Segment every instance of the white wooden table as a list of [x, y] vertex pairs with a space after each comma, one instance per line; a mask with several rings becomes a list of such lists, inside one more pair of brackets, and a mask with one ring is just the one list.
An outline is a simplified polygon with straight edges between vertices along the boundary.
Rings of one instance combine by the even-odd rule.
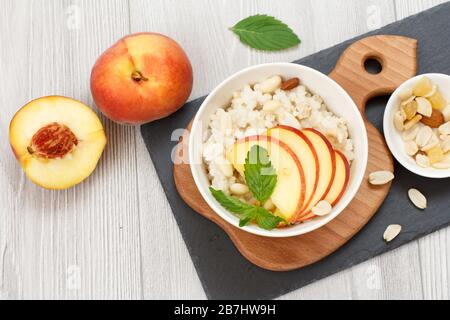
[[[139, 132], [139, 128], [119, 126], [103, 118], [109, 142], [98, 168], [87, 181], [67, 191], [46, 191], [26, 180], [8, 145], [8, 126], [13, 114], [30, 99], [46, 95], [57, 94], [76, 98], [94, 107], [89, 88], [90, 70], [98, 55], [123, 35], [140, 31], [161, 32], [177, 40], [186, 49], [193, 65], [195, 82], [191, 99], [207, 93], [225, 77], [244, 67], [265, 62], [294, 60], [428, 8], [444, 1], [396, 0], [317, 0], [313, 1], [209, 0], [95, 0], [0, 0], [0, 201], [0, 299], [36, 299], [140, 299], [158, 298], [203, 299], [205, 295]], [[449, 298], [450, 229], [445, 229], [393, 251], [291, 293], [281, 298], [403, 299], [408, 298]], [[255, 13], [266, 13], [280, 18], [293, 28], [303, 41], [300, 47], [280, 53], [258, 53], [240, 44], [228, 28], [241, 19]]]

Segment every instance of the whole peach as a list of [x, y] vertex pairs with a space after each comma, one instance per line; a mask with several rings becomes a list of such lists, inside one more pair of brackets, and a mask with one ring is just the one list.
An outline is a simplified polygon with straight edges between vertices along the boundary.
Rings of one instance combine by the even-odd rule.
[[187, 101], [192, 89], [193, 77], [191, 64], [186, 54], [177, 42], [166, 36], [155, 33], [137, 33], [122, 38], [100, 56], [93, 67], [91, 75], [91, 89], [94, 100], [97, 106], [107, 117], [116, 122], [128, 124], [142, 124], [168, 116], [180, 108]]

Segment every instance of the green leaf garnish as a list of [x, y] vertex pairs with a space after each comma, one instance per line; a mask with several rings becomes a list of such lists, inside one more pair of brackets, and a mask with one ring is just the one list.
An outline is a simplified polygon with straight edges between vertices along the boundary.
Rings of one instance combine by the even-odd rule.
[[253, 206], [249, 204], [245, 203], [234, 197], [226, 195], [223, 191], [214, 189], [215, 188], [209, 187], [210, 190], [215, 199], [226, 209], [232, 212], [237, 214], [242, 213], [250, 209], [253, 209]]
[[[266, 201], [271, 195], [277, 183], [277, 176], [269, 158], [267, 150], [255, 144], [247, 154], [244, 167], [244, 173], [247, 184], [254, 197], [262, 203]], [[286, 221], [282, 218], [274, 215], [263, 207], [251, 205], [240, 200], [238, 198], [226, 195], [223, 191], [210, 187], [210, 190], [215, 199], [227, 210], [238, 215], [240, 219], [239, 226], [242, 227], [255, 220], [259, 227], [267, 230], [271, 230], [277, 227], [279, 223]]]
[[257, 50], [272, 51], [276, 51], [286, 49], [297, 45], [301, 42], [297, 35], [285, 24], [273, 17], [266, 15], [255, 15], [246, 18], [238, 22], [237, 24], [230, 28], [236, 35], [238, 35], [241, 42]]
[[233, 213], [238, 214], [240, 219], [239, 226], [242, 227], [246, 225], [252, 221], [256, 221], [257, 225], [266, 230], [271, 230], [277, 227], [279, 223], [286, 220], [274, 215], [269, 211], [261, 207], [255, 206], [245, 203], [234, 197], [226, 195], [223, 191], [214, 189], [215, 188], [210, 187], [210, 190], [215, 199], [226, 209]]
[[284, 222], [286, 221], [280, 217], [274, 215], [269, 211], [261, 207], [257, 207], [256, 210], [257, 210], [256, 217], [256, 222], [258, 225], [260, 227], [267, 230], [271, 230], [277, 227], [279, 223]]
[[271, 163], [267, 150], [257, 145], [252, 146], [246, 157], [244, 167], [245, 171], [244, 172], [246, 182], [254, 197], [262, 203], [266, 201], [272, 194], [277, 182], [277, 177], [276, 172]]

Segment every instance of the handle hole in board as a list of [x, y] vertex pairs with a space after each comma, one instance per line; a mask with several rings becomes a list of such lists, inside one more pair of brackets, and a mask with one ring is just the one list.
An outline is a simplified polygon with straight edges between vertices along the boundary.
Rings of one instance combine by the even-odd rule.
[[379, 59], [375, 57], [368, 57], [364, 62], [364, 67], [367, 72], [371, 74], [378, 74], [382, 72], [383, 66], [380, 60], [381, 59]]

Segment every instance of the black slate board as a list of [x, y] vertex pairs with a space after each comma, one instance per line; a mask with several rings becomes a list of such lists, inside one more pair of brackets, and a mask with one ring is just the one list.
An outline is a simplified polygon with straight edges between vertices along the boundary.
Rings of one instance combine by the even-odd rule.
[[[290, 272], [275, 272], [264, 270], [253, 265], [241, 256], [228, 237], [220, 228], [188, 207], [177, 193], [172, 174], [173, 166], [170, 155], [176, 141], [169, 142], [173, 131], [178, 128], [185, 128], [201, 104], [205, 96], [186, 104], [180, 111], [165, 119], [142, 126], [141, 131], [178, 224], [208, 298], [215, 299], [265, 299], [274, 298], [402, 245], [450, 224], [450, 197], [446, 197], [450, 191], [449, 179], [440, 180], [421, 178], [410, 173], [396, 162], [395, 167], [396, 178], [389, 195], [380, 209], [370, 222], [357, 235], [338, 251], [321, 261], [310, 266]], [[334, 67], [340, 55], [348, 45], [361, 38], [375, 34], [392, 34], [412, 37], [419, 41], [418, 57], [419, 63], [418, 73], [438, 72], [450, 74], [450, 3], [446, 3], [419, 14], [358, 37], [295, 62], [329, 73]], [[421, 213], [410, 204], [406, 194], [410, 186], [423, 190], [429, 200], [429, 206], [425, 213]], [[381, 132], [383, 112], [387, 97], [372, 100], [366, 112], [369, 119]], [[397, 222], [403, 226], [403, 231], [393, 242], [386, 244], [382, 239], [382, 235], [387, 225]]]

